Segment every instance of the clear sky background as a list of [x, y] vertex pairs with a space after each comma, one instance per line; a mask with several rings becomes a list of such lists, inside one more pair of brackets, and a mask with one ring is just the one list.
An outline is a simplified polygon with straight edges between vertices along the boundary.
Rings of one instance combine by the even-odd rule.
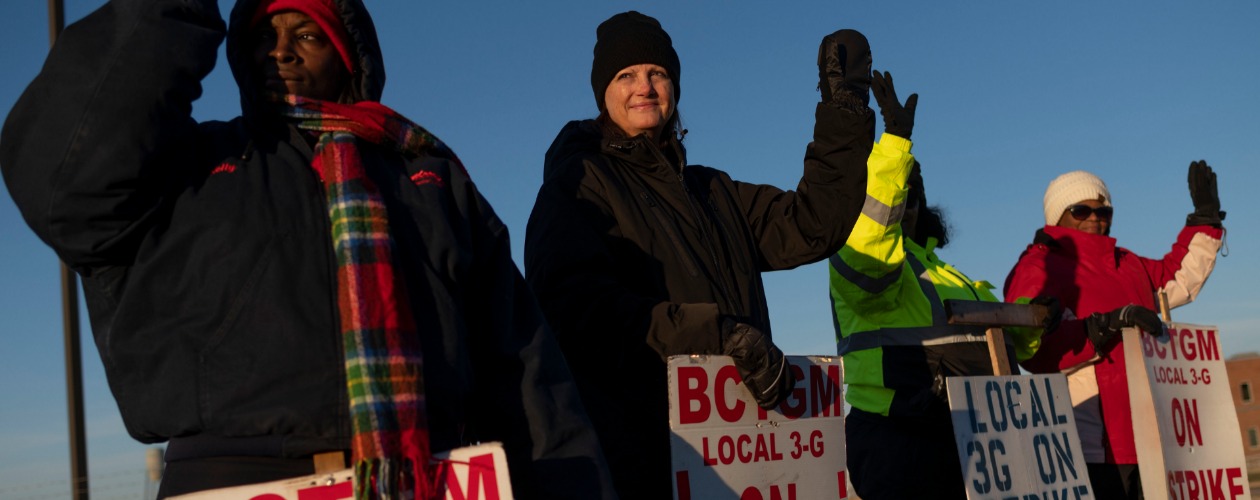
[[[1260, 2], [966, 2], [676, 1], [434, 2], [371, 0], [389, 75], [383, 102], [431, 130], [455, 149], [512, 233], [515, 260], [522, 261], [525, 224], [541, 180], [543, 154], [565, 122], [597, 114], [588, 78], [597, 24], [616, 12], [636, 9], [660, 19], [681, 58], [682, 113], [690, 162], [722, 168], [736, 179], [793, 188], [801, 176], [804, 148], [810, 139], [817, 81], [816, 56], [820, 37], [840, 28], [858, 28], [872, 41], [875, 69], [892, 71], [900, 96], [920, 93], [913, 152], [922, 161], [929, 202], [943, 206], [953, 227], [953, 244], [940, 255], [971, 277], [1000, 284], [1042, 221], [1042, 195], [1049, 180], [1066, 170], [1089, 169], [1108, 182], [1117, 208], [1112, 236], [1139, 254], [1157, 257], [1166, 252], [1192, 207], [1185, 182], [1189, 162], [1205, 158], [1218, 174], [1223, 208], [1228, 211], [1228, 251], [1196, 303], [1174, 311], [1175, 321], [1219, 325], [1226, 355], [1260, 350], [1259, 276], [1256, 191], [1260, 184], [1260, 28]], [[0, 203], [0, 499], [65, 498], [68, 494], [68, 454], [57, 259], [24, 225], [5, 189]], [[136, 498], [143, 489], [144, 447], [127, 437], [106, 384], [84, 315], [85, 398], [93, 498]], [[765, 276], [776, 341], [789, 354], [834, 354], [825, 263]], [[41, 65], [48, 47], [46, 2], [9, 2], [0, 18], [0, 110], [6, 114]], [[222, 58], [194, 109], [197, 119], [228, 119], [239, 113], [238, 93]], [[68, 23], [104, 3], [99, 0], [66, 0]], [[219, 1], [225, 17], [233, 1]]]

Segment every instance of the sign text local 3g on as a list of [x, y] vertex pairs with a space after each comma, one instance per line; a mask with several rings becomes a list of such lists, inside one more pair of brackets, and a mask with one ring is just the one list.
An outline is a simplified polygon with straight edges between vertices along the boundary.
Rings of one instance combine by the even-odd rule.
[[790, 368], [796, 375], [797, 382], [791, 396], [775, 410], [767, 411], [758, 407], [745, 387], [729, 356], [673, 356], [668, 360], [672, 465], [675, 500], [727, 499], [770, 500], [842, 499], [848, 497], [845, 474], [845, 449], [843, 419], [842, 373], [838, 358], [809, 356], [789, 356]]
[[1094, 498], [1080, 445], [1065, 377], [1061, 374], [1044, 375], [951, 377], [947, 379], [949, 402], [967, 496], [971, 499], [1018, 500], [1077, 500]]

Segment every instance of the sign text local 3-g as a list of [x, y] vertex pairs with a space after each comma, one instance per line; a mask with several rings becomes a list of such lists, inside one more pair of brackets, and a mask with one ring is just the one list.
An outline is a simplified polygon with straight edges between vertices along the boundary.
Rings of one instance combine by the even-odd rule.
[[1249, 498], [1246, 464], [1237, 419], [1224, 362], [1221, 356], [1217, 327], [1182, 324], [1170, 324], [1169, 335], [1157, 338], [1128, 328], [1124, 333], [1123, 342], [1130, 397], [1133, 410], [1133, 426], [1143, 488], [1146, 498], [1193, 499], [1228, 499]]
[[966, 491], [968, 499], [1032, 500], [1036, 499], [1075, 500], [1095, 498], [1080, 445], [1065, 377], [1061, 373], [1047, 375], [952, 377], [947, 379], [948, 396]]
[[730, 358], [725, 356], [672, 356], [668, 363], [672, 465], [675, 500], [727, 499], [767, 500], [848, 499], [845, 475], [845, 448], [843, 418], [842, 374], [838, 357], [787, 356], [797, 381], [791, 396], [775, 410], [767, 411], [758, 407], [744, 386]]

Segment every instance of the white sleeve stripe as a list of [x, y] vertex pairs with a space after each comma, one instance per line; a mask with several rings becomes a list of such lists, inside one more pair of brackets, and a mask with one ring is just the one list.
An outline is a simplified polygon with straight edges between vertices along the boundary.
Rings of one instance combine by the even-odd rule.
[[1168, 295], [1169, 307], [1174, 308], [1192, 302], [1197, 296], [1214, 268], [1217, 253], [1222, 245], [1222, 240], [1213, 238], [1205, 233], [1197, 233], [1192, 238], [1188, 246], [1189, 250], [1183, 259], [1180, 268], [1174, 275], [1173, 279], [1162, 286]]

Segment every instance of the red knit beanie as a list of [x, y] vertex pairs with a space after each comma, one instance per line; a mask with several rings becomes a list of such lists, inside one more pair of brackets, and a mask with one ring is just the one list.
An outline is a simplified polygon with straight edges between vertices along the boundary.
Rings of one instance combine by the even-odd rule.
[[261, 0], [251, 22], [251, 26], [255, 26], [267, 16], [285, 11], [297, 11], [310, 17], [327, 35], [341, 57], [349, 73], [354, 73], [354, 60], [350, 51], [351, 45], [348, 33], [331, 0]]

